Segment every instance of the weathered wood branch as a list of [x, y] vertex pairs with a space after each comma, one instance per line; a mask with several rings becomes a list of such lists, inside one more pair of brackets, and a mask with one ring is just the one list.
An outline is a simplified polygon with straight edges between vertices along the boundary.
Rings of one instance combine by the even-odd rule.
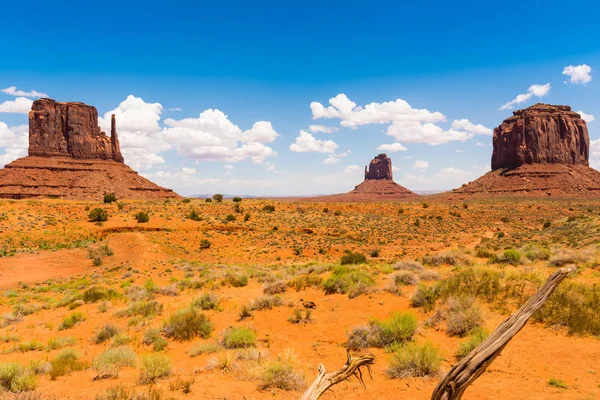
[[374, 364], [374, 356], [370, 355], [355, 357], [351, 357], [349, 350], [347, 350], [347, 360], [343, 367], [340, 370], [329, 373], [327, 373], [323, 364], [319, 364], [318, 369], [318, 376], [312, 384], [302, 396], [300, 400], [317, 400], [326, 390], [335, 385], [354, 376], [365, 386], [361, 369], [361, 367], [366, 367], [371, 377], [371, 372], [370, 365]]
[[435, 388], [431, 400], [457, 400], [461, 399], [465, 391], [488, 367], [498, 356], [510, 341], [524, 326], [533, 314], [539, 309], [558, 286], [575, 268], [562, 268], [553, 273], [548, 279], [541, 289], [536, 292], [519, 310], [508, 318], [483, 342], [460, 362], [451, 369]]

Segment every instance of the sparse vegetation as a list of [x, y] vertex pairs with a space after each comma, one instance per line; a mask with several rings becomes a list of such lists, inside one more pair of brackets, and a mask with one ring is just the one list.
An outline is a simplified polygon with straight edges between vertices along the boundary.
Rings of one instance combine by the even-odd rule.
[[193, 306], [190, 306], [186, 308], [178, 310], [165, 321], [162, 327], [162, 331], [165, 336], [178, 341], [187, 341], [196, 337], [209, 338], [213, 330], [213, 326], [208, 317]]
[[397, 345], [392, 348], [392, 353], [390, 366], [387, 372], [390, 378], [394, 378], [403, 379], [413, 377], [417, 377], [434, 376], [438, 374], [440, 369], [441, 363], [443, 359], [439, 349], [429, 342], [421, 345], [413, 342], [409, 342], [401, 345]]

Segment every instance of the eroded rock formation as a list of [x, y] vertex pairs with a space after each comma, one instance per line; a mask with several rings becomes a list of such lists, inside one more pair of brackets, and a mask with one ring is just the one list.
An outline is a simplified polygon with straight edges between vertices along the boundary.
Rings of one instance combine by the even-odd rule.
[[516, 168], [525, 164], [547, 164], [588, 165], [589, 139], [586, 123], [577, 113], [573, 112], [569, 106], [557, 106], [539, 103], [525, 109], [514, 111], [514, 115], [508, 118], [498, 127], [494, 129], [493, 143], [492, 170], [503, 168]]
[[556, 196], [587, 197], [600, 195], [600, 172], [589, 167], [589, 137], [585, 121], [568, 106], [541, 104], [536, 104], [528, 108], [516, 111], [494, 130], [491, 172], [449, 193], [452, 197], [473, 196], [477, 197], [500, 196]]
[[79, 102], [57, 102], [51, 99], [44, 98], [35, 101], [29, 114], [29, 156], [51, 157], [55, 156], [70, 157], [77, 159], [94, 159], [113, 160], [120, 163], [124, 162], [120, 149], [114, 114], [112, 118], [110, 139], [100, 128], [98, 124], [98, 114], [96, 108]]
[[369, 167], [365, 166], [365, 171], [364, 180], [393, 180], [392, 169], [392, 162], [390, 158], [388, 158], [386, 154], [383, 153], [378, 155], [370, 162]]
[[63, 103], [48, 99], [40, 99], [35, 101], [29, 114], [29, 156], [14, 161], [0, 170], [0, 198], [52, 197], [74, 199], [99, 200], [107, 193], [114, 193], [120, 199], [161, 199], [179, 196], [171, 190], [163, 188], [143, 177], [126, 165], [120, 150], [114, 114], [111, 120], [111, 137], [107, 136], [99, 127], [96, 107], [74, 102]]

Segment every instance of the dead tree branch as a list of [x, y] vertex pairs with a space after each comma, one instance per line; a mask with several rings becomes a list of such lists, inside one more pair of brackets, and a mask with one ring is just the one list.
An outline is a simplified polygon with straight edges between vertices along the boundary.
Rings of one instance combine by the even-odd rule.
[[329, 373], [327, 373], [323, 364], [319, 364], [318, 369], [318, 375], [316, 379], [303, 395], [300, 400], [317, 400], [326, 390], [335, 385], [354, 376], [365, 386], [361, 369], [361, 367], [366, 367], [371, 377], [371, 372], [370, 365], [374, 364], [374, 356], [371, 355], [355, 357], [351, 357], [349, 350], [347, 350], [347, 361], [340, 370]]
[[574, 268], [562, 268], [553, 273], [548, 279], [541, 289], [536, 292], [519, 310], [508, 318], [483, 342], [458, 364], [451, 368], [447, 375], [438, 383], [432, 395], [431, 400], [457, 400], [461, 399], [466, 389], [480, 376], [502, 351], [510, 341], [524, 326], [532, 315], [539, 309], [558, 286]]

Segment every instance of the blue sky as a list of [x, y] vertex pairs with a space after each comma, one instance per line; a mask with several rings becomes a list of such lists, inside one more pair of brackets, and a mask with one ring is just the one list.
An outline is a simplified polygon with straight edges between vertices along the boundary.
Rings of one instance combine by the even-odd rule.
[[[89, 3], [77, 1], [48, 2], [28, 1], [3, 4], [0, 89], [17, 88], [0, 92], [0, 163], [26, 154], [27, 101], [42, 93], [60, 101], [82, 101], [97, 107], [102, 118], [117, 109], [117, 123], [126, 162], [154, 181], [186, 195], [217, 192], [259, 195], [303, 195], [349, 191], [362, 180], [363, 166], [384, 147], [393, 161], [395, 180], [413, 190], [448, 190], [483, 174], [489, 167], [491, 152], [491, 130], [512, 112], [501, 107], [521, 95], [511, 107], [522, 108], [538, 101], [569, 105], [587, 115], [591, 140], [600, 138], [593, 115], [600, 117], [600, 99], [596, 74], [600, 61], [600, 5], [585, 1], [573, 5], [555, 1], [455, 2], [368, 2], [278, 1], [164, 2], [140, 1]], [[592, 165], [599, 166], [600, 142], [592, 142]], [[321, 132], [313, 124], [335, 131]]]

